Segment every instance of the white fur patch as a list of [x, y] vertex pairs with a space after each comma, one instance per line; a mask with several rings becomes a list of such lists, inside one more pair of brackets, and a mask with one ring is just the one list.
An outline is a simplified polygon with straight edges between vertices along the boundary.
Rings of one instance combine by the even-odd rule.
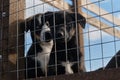
[[38, 19], [40, 25], [42, 23], [41, 18], [43, 16], [39, 15], [37, 19]]
[[42, 27], [42, 32], [41, 30], [40, 36], [41, 38], [40, 39], [41, 41], [45, 41], [45, 37], [44, 33], [48, 31], [50, 31], [50, 29], [48, 25], [46, 25], [46, 22]]
[[68, 61], [64, 62], [62, 62], [62, 66], [66, 67], [65, 68], [66, 75], [67, 74], [73, 74], [74, 73], [71, 67], [72, 67], [73, 63], [71, 63]]
[[46, 43], [44, 42], [41, 44], [39, 45], [42, 47], [43, 51], [38, 53], [37, 54], [36, 59], [35, 57], [36, 61], [37, 61], [42, 65], [40, 66], [43, 72], [46, 72], [48, 63], [49, 61], [50, 55], [53, 45], [53, 40], [51, 40], [51, 41]]
[[[50, 29], [49, 26], [46, 25], [46, 23], [42, 26], [42, 29], [40, 34], [40, 44], [39, 45], [41, 46], [42, 49], [42, 52], [37, 53], [37, 56], [35, 58], [36, 61], [38, 61], [40, 63], [41, 66], [40, 66], [43, 72], [46, 72], [47, 71], [47, 65], [48, 65], [49, 59], [50, 58], [50, 54], [53, 46], [53, 40], [50, 41], [50, 42], [45, 42], [45, 35], [44, 34], [45, 32], [50, 31]], [[40, 19], [39, 17], [38, 19]], [[40, 17], [40, 16], [39, 16]]]

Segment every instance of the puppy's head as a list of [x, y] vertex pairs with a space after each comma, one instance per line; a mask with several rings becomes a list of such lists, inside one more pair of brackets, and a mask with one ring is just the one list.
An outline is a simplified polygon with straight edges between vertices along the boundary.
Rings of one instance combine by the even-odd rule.
[[[77, 29], [76, 23], [80, 24], [82, 28], [85, 28], [86, 20], [81, 14], [75, 13], [71, 13], [63, 11], [59, 11], [57, 12], [47, 12], [43, 14], [41, 14], [35, 15], [35, 16], [28, 19], [27, 20], [25, 25], [27, 26], [26, 28], [27, 32], [29, 29], [31, 32], [31, 36], [33, 41], [35, 41], [34, 35], [35, 36], [37, 36], [37, 40], [40, 36], [42, 38], [39, 38], [43, 41], [46, 40], [44, 41], [49, 41], [52, 37], [50, 33], [51, 31], [53, 36], [56, 40], [57, 38], [57, 41], [64, 42], [66, 38], [67, 41], [71, 40], [72, 37], [75, 36], [75, 33]], [[51, 30], [50, 28], [51, 26]]]
[[45, 13], [47, 18], [48, 17], [49, 17], [48, 22], [49, 20], [50, 26], [55, 26], [52, 32], [53, 32], [54, 36], [55, 39], [56, 37], [57, 41], [64, 42], [66, 38], [67, 41], [71, 40], [72, 37], [75, 36], [75, 32], [77, 28], [76, 23], [80, 24], [82, 28], [85, 28], [86, 20], [85, 19], [81, 14], [71, 13], [63, 11], [60, 11], [56, 12], [49, 12]]
[[[42, 29], [40, 35], [40, 41], [50, 42], [52, 40], [52, 36], [51, 31], [49, 26], [49, 22], [47, 21], [42, 27]], [[39, 38], [38, 37], [38, 39], [39, 39]]]
[[44, 15], [43, 14], [40, 14], [36, 15], [33, 17], [27, 19], [24, 25], [26, 26], [26, 31], [30, 30], [33, 43], [34, 42], [49, 42], [53, 39], [52, 36], [51, 29], [50, 28], [49, 21], [45, 21], [44, 19]]

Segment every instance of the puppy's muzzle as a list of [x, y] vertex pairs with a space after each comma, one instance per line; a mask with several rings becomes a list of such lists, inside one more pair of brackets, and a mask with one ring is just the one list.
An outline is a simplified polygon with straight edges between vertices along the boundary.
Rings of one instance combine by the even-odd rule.
[[52, 35], [50, 31], [48, 31], [44, 33], [45, 38], [45, 42], [50, 42], [52, 39]]

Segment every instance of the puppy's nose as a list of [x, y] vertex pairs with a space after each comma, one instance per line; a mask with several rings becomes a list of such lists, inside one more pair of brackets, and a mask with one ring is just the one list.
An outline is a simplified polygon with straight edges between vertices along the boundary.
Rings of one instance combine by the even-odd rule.
[[47, 21], [46, 20], [46, 25], [49, 26], [49, 22]]
[[45, 32], [45, 41], [48, 42], [52, 39], [52, 36], [50, 31], [46, 31], [48, 32]]

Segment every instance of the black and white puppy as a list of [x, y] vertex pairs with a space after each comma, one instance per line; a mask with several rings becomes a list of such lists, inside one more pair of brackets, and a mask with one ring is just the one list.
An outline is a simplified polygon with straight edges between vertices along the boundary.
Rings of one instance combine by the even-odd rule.
[[[85, 71], [84, 58], [84, 54], [79, 51], [77, 40], [78, 34], [76, 30], [78, 30], [76, 23], [80, 24], [84, 29], [86, 21], [84, 17], [80, 14], [75, 13], [71, 13], [63, 11], [59, 11], [57, 12], [46, 12], [42, 17], [38, 15], [37, 15], [33, 18], [27, 21], [27, 28], [30, 29], [31, 33], [31, 35], [33, 42], [36, 42], [36, 44], [33, 44], [29, 50], [27, 56], [27, 67], [26, 76], [29, 78], [33, 78], [34, 76], [35, 78], [36, 72], [38, 77], [42, 75], [44, 76], [45, 75], [44, 73], [46, 70], [46, 66], [48, 63], [48, 69], [47, 73], [48, 77], [50, 75], [69, 74], [76, 73], [80, 71], [84, 72]], [[44, 47], [43, 49], [43, 45], [40, 45], [44, 42], [41, 42], [45, 40], [44, 39], [42, 36], [38, 36], [43, 32], [38, 30], [41, 29], [45, 26], [48, 26], [48, 24], [49, 22], [49, 27], [50, 25], [51, 26], [50, 31], [52, 34], [48, 41], [47, 42], [48, 45], [44, 45]], [[40, 53], [47, 53], [46, 51], [44, 52], [44, 50], [45, 46], [48, 50], [50, 58], [48, 57], [47, 61], [44, 65], [44, 61], [46, 54], [44, 54], [44, 57], [42, 57]], [[37, 66], [41, 67], [36, 69], [38, 70], [35, 70], [36, 66], [36, 60], [37, 62]], [[53, 39], [55, 44], [53, 46]], [[33, 31], [36, 29], [38, 31]], [[51, 47], [46, 47], [49, 46]], [[51, 50], [52, 47], [52, 52]], [[53, 36], [53, 38], [51, 37]], [[41, 40], [42, 38], [43, 40]], [[49, 43], [51, 44], [48, 44]]]
[[52, 31], [52, 35], [54, 35], [54, 40], [55, 44], [52, 50], [52, 53], [51, 53], [49, 65], [50, 65], [49, 70], [49, 75], [54, 75], [58, 74], [56, 75], [63, 74], [69, 74], [76, 73], [80, 71], [83, 72], [85, 71], [84, 58], [84, 54], [80, 52], [80, 48], [78, 48], [78, 42], [77, 44], [78, 35], [75, 34], [80, 34], [75, 31], [79, 29], [78, 28], [76, 24], [79, 24], [83, 27], [81, 28], [85, 28], [86, 21], [84, 17], [80, 14], [76, 13], [71, 13], [64, 11], [59, 11], [57, 12], [47, 12], [45, 16], [45, 18], [49, 18], [48, 20], [50, 24], [50, 26], [53, 26]]
[[25, 73], [26, 71], [25, 75], [26, 73], [26, 78], [33, 78], [47, 75], [47, 66], [49, 62], [50, 56], [51, 51], [53, 46], [53, 38], [51, 32], [50, 25], [49, 27], [49, 22], [44, 20], [44, 15], [38, 14], [39, 15], [35, 15], [35, 16], [30, 18], [26, 20], [26, 29], [27, 31], [30, 30], [33, 43], [30, 48], [28, 52], [27, 51], [26, 60], [26, 70]]

